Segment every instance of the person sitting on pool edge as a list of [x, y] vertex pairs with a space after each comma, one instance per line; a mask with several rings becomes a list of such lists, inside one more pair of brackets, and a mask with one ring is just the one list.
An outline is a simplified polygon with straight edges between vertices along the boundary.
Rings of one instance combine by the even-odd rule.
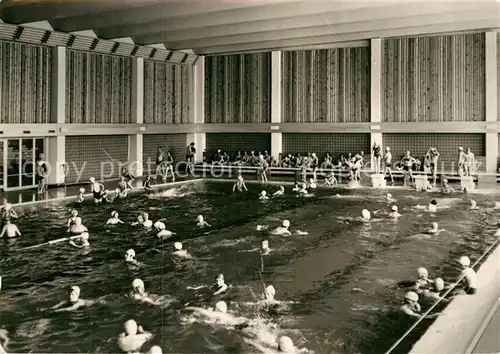
[[[96, 304], [97, 302], [93, 300], [86, 300], [80, 298], [80, 291], [81, 293], [80, 287], [76, 286], [72, 286], [69, 291], [69, 299], [61, 302], [51, 308], [53, 310], [56, 312], [69, 311], [73, 311], [83, 307], [90, 306]], [[104, 303], [103, 301], [99, 301], [99, 303]]]
[[151, 183], [152, 178], [151, 175], [148, 175], [144, 181], [143, 183], [143, 187], [146, 191], [150, 191], [153, 190], [153, 186], [152, 188]]
[[337, 184], [338, 182], [333, 171], [329, 173], [327, 177], [325, 177], [325, 181], [323, 185], [324, 186], [332, 186]]
[[245, 183], [242, 175], [239, 175], [236, 182], [233, 187], [233, 192], [238, 191], [238, 192], [242, 192], [243, 190], [248, 191], [248, 190]]
[[174, 251], [172, 254], [179, 257], [186, 258], [192, 258], [192, 257], [187, 251], [183, 249], [183, 244], [180, 242], [175, 242], [174, 245]]
[[210, 227], [211, 225], [207, 223], [202, 215], [198, 215], [196, 220], [197, 222], [196, 226], [201, 228], [206, 227]]
[[79, 192], [76, 198], [76, 203], [80, 204], [84, 202], [84, 197], [85, 189], [80, 187]]
[[77, 248], [89, 248], [90, 246], [90, 244], [88, 240], [89, 238], [89, 233], [87, 232], [83, 232], [79, 237], [69, 241], [69, 244]]
[[123, 352], [128, 353], [138, 353], [141, 349], [144, 344], [153, 338], [153, 334], [144, 330], [142, 326], [138, 326], [135, 320], [132, 319], [125, 322], [124, 327], [124, 332], [120, 334], [117, 342], [118, 346]]
[[100, 203], [102, 200], [102, 198], [104, 190], [104, 186], [103, 184], [96, 181], [94, 177], [90, 177], [89, 180], [89, 181], [91, 185], [91, 191], [93, 194], [94, 202], [96, 203]]
[[20, 236], [21, 236], [21, 234], [17, 226], [16, 225], [11, 223], [10, 219], [6, 219], [5, 222], [5, 223], [0, 234], [0, 238], [1, 238], [6, 234], [8, 238], [14, 238]]
[[118, 184], [118, 198], [123, 199], [127, 197], [128, 195], [129, 190], [132, 190], [132, 188], [129, 188], [129, 185], [126, 180], [125, 177], [122, 176]]
[[107, 225], [111, 225], [124, 224], [122, 223], [124, 222], [119, 219], [119, 215], [117, 211], [112, 211], [111, 214], [111, 218], [108, 219], [106, 223]]

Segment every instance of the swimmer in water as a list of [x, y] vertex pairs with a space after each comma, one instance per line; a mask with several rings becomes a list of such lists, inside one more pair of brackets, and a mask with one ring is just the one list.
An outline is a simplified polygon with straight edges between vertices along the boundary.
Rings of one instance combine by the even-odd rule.
[[157, 306], [159, 305], [163, 305], [165, 299], [156, 295], [151, 294], [151, 295], [146, 292], [145, 293], [145, 289], [144, 282], [140, 279], [137, 278], [133, 280], [132, 285], [133, 290], [130, 294], [130, 297], [135, 300], [141, 302], [146, 303]]
[[439, 190], [440, 193], [447, 194], [453, 193], [456, 191], [451, 187], [449, 186], [448, 181], [447, 179], [443, 179], [442, 187]]
[[131, 226], [136, 226], [143, 225], [144, 221], [143, 215], [141, 214], [140, 213], [137, 217], [137, 221], [131, 222]]
[[17, 226], [16, 225], [11, 223], [10, 219], [6, 219], [4, 225], [0, 234], [0, 238], [3, 238], [5, 234], [8, 238], [14, 238], [20, 236], [21, 236], [21, 234]]
[[111, 216], [111, 218], [107, 220], [107, 225], [112, 225], [123, 224], [123, 220], [122, 222], [119, 218], [119, 215], [117, 211], [112, 211]]
[[192, 257], [187, 251], [183, 249], [183, 246], [181, 242], [175, 242], [174, 245], [174, 251], [172, 254], [179, 257], [186, 258], [192, 258]]
[[437, 222], [433, 222], [431, 227], [428, 231], [429, 234], [437, 234], [441, 231], [443, 231], [444, 230], [440, 230]]
[[259, 200], [269, 200], [269, 196], [268, 198], [267, 193], [264, 189], [263, 191], [261, 191], [259, 198]]
[[294, 186], [292, 190], [294, 192], [299, 192], [301, 188], [299, 184], [300, 183], [296, 181], [294, 184]]
[[470, 200], [470, 203], [469, 210], [479, 210], [479, 206], [478, 208], [476, 201], [472, 200]]
[[88, 248], [90, 247], [89, 238], [89, 234], [88, 232], [84, 232], [77, 238], [69, 241], [69, 244], [77, 248]]
[[141, 349], [144, 344], [153, 338], [153, 334], [147, 332], [133, 320], [129, 320], [125, 322], [124, 327], [125, 332], [120, 334], [117, 342], [118, 346], [123, 352], [128, 353], [138, 353]]
[[3, 329], [0, 329], [0, 354], [7, 354], [5, 350], [5, 348], [7, 348], [8, 343], [10, 339], [8, 335], [9, 334], [7, 330]]
[[299, 196], [306, 196], [308, 194], [307, 187], [306, 183], [302, 183], [298, 192]]
[[71, 215], [69, 219], [68, 218], [67, 226], [68, 230], [67, 230], [69, 233], [71, 226], [73, 226], [75, 223], [76, 219], [78, 216], [78, 211], [74, 209], [72, 211], [71, 209], [70, 215]]
[[126, 198], [128, 195], [129, 190], [131, 190], [132, 188], [129, 189], [129, 185], [126, 180], [124, 176], [122, 176], [118, 184], [118, 192], [119, 190], [118, 197], [121, 199]]
[[428, 207], [428, 211], [432, 213], [436, 213], [437, 211], [437, 202], [434, 198], [429, 204]]
[[449, 301], [443, 297], [442, 298], [442, 294], [445, 289], [445, 284], [442, 278], [436, 278], [430, 289], [425, 289], [422, 293], [422, 295], [426, 298], [437, 301]]
[[221, 325], [230, 326], [241, 326], [246, 323], [246, 319], [242, 318], [236, 317], [228, 312], [228, 308], [225, 301], [218, 301], [213, 308], [209, 307], [208, 309], [204, 308], [196, 307], [186, 307], [187, 310], [195, 311], [196, 314], [205, 317], [209, 323], [216, 323]]
[[96, 181], [94, 177], [90, 177], [89, 180], [89, 181], [91, 185], [91, 192], [93, 193], [94, 201], [95, 203], [99, 203], [103, 201], [102, 200], [104, 190], [104, 186], [103, 184]]
[[151, 175], [148, 175], [144, 181], [143, 183], [143, 187], [146, 191], [150, 191], [153, 190], [153, 186], [152, 188], [151, 183], [152, 178]]
[[285, 190], [284, 186], [280, 186], [278, 191], [277, 189], [276, 193], [275, 191], [272, 196], [275, 197], [279, 196], [283, 196], [285, 192]]
[[476, 273], [473, 268], [469, 267], [471, 262], [468, 256], [463, 256], [459, 259], [459, 263], [462, 268], [461, 275], [460, 273], [460, 278], [463, 278], [461, 284], [466, 294], [471, 295], [476, 294]]
[[225, 280], [223, 274], [219, 274], [216, 278], [216, 282], [214, 286], [214, 287], [216, 290], [213, 294], [214, 296], [219, 295], [225, 292], [229, 289], [229, 287], [225, 282]]
[[262, 255], [266, 255], [270, 253], [271, 251], [268, 240], [263, 240], [261, 244], [260, 251]]
[[[72, 286], [69, 291], [69, 300], [63, 301], [56, 305], [50, 309], [55, 311], [53, 312], [73, 311], [78, 309], [84, 307], [90, 306], [96, 304], [96, 301], [92, 300], [86, 300], [80, 298], [80, 291], [81, 293], [80, 287], [76, 286]], [[101, 300], [100, 303], [104, 303]]]
[[74, 221], [74, 223], [70, 228], [70, 233], [77, 235], [77, 234], [81, 234], [84, 232], [88, 232], [88, 230], [83, 224], [82, 226], [82, 221], [81, 217], [76, 217]]
[[412, 291], [410, 291], [405, 294], [404, 303], [400, 308], [401, 312], [409, 316], [419, 318], [422, 316], [421, 313], [421, 307], [419, 303], [418, 302], [419, 298], [418, 294]]
[[279, 353], [296, 354], [309, 353], [309, 350], [305, 348], [297, 348], [294, 344], [291, 338], [287, 336], [281, 336], [278, 340], [277, 347], [274, 343], [276, 349], [272, 348], [265, 347], [253, 340], [246, 338], [245, 339], [246, 342], [254, 347], [261, 352], [267, 354], [281, 354]]
[[275, 300], [276, 290], [273, 285], [270, 285], [265, 288], [265, 289], [263, 297], [265, 301], [269, 303], [273, 303], [277, 301]]
[[398, 211], [398, 207], [394, 205], [393, 207], [392, 205], [391, 212], [387, 215], [392, 218], [397, 218], [401, 216], [401, 215]]
[[316, 189], [317, 187], [317, 185], [314, 179], [312, 177], [309, 181], [308, 187], [312, 189]]
[[267, 225], [257, 225], [256, 228], [257, 231], [263, 231], [268, 229], [270, 227]]
[[80, 187], [79, 192], [76, 198], [76, 203], [80, 203], [79, 204], [84, 202], [84, 197], [85, 189]]
[[272, 231], [271, 232], [272, 235], [277, 235], [290, 236], [292, 233], [289, 231], [290, 223], [287, 219], [282, 222], [282, 226], [276, 228]]
[[147, 354], [163, 354], [162, 349], [158, 346], [155, 346], [151, 347]]
[[393, 198], [392, 195], [393, 194], [387, 193], [386, 197], [386, 201], [389, 203], [395, 203], [396, 201], [397, 200]]
[[328, 174], [328, 175], [325, 179], [324, 186], [332, 186], [337, 184], [338, 182], [333, 171]]
[[126, 251], [125, 257], [125, 261], [130, 264], [135, 266], [139, 266], [140, 265], [139, 261], [135, 258], [136, 256], [136, 254], [134, 250], [132, 249], [130, 249]]
[[167, 239], [175, 235], [175, 233], [166, 229], [166, 225], [163, 222], [155, 223], [155, 224], [158, 231], [156, 236], [160, 239], [165, 240], [163, 239]]
[[371, 220], [371, 214], [367, 209], [363, 209], [361, 215], [361, 221], [368, 222]]
[[1, 210], [0, 212], [2, 216], [2, 219], [5, 220], [13, 218], [18, 218], [18, 214], [17, 213], [14, 209], [11, 204], [5, 202], [3, 206], [2, 205]]
[[426, 268], [420, 267], [417, 271], [417, 277], [418, 277], [414, 287], [415, 291], [420, 293], [424, 289], [429, 287], [434, 281], [434, 280], [428, 278], [428, 272]]
[[200, 227], [198, 228], [211, 227], [211, 225], [207, 223], [202, 215], [198, 215], [196, 221], [197, 222], [196, 226]]
[[244, 181], [243, 176], [239, 175], [236, 182], [233, 187], [233, 192], [238, 191], [238, 192], [242, 192], [243, 190], [248, 191], [248, 190]]
[[143, 224], [142, 224], [145, 228], [150, 229], [151, 229], [153, 225], [153, 221], [149, 219], [149, 214], [147, 213], [143, 213]]

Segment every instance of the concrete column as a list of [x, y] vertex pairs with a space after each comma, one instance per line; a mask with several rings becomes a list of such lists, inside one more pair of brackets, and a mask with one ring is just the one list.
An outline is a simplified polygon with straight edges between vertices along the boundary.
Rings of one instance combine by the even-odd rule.
[[497, 33], [494, 31], [488, 31], [485, 35], [485, 46], [486, 52], [485, 57], [486, 85], [485, 89], [486, 97], [485, 101], [486, 107], [486, 120], [487, 124], [486, 143], [486, 172], [496, 172], [498, 167], [498, 101], [497, 64]]
[[[52, 50], [52, 72], [51, 83], [52, 87], [51, 108], [51, 123], [64, 124], [66, 119], [66, 47], [54, 47]], [[50, 167], [48, 173], [47, 183], [50, 185], [62, 185], [65, 181], [65, 168], [68, 168], [66, 161], [65, 150], [65, 145], [66, 141], [65, 136], [55, 136], [47, 138], [47, 149], [45, 156]]]
[[[143, 105], [144, 99], [144, 58], [132, 58], [132, 102], [131, 106], [132, 119], [132, 123], [137, 124], [144, 124], [144, 109]], [[129, 135], [129, 152], [128, 157], [129, 171], [136, 176], [143, 176], [143, 134], [135, 134], [133, 135]]]
[[[278, 124], [282, 122], [282, 87], [281, 83], [282, 79], [282, 51], [273, 51], [271, 54], [271, 124]], [[282, 133], [278, 132], [271, 132], [271, 155], [276, 158], [282, 153]]]
[[[381, 101], [382, 93], [382, 49], [383, 43], [381, 38], [377, 38], [375, 39], [371, 39], [370, 43], [371, 55], [371, 66], [370, 70], [371, 74], [370, 107], [371, 137], [371, 147], [376, 142], [383, 147], [383, 142], [381, 130], [382, 114], [382, 99]], [[371, 150], [367, 153], [371, 154]]]
[[[205, 121], [204, 117], [205, 113], [205, 60], [204, 56], [200, 56], [195, 64], [193, 68], [192, 80], [191, 107], [192, 120], [195, 125], [202, 125]], [[203, 155], [206, 148], [206, 133], [196, 132], [195, 133], [187, 134], [186, 139], [186, 146], [193, 142], [195, 143], [196, 152], [195, 157], [196, 162], [203, 162]]]

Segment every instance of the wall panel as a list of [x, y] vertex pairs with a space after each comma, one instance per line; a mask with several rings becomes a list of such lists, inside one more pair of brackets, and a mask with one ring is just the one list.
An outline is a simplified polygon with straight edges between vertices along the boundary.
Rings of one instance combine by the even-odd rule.
[[0, 123], [5, 124], [26, 123], [49, 123], [51, 118], [50, 110], [51, 92], [52, 53], [50, 47], [31, 45], [4, 41], [0, 41]]
[[206, 133], [206, 146], [207, 156], [210, 158], [214, 156], [218, 149], [225, 151], [231, 156], [235, 156], [238, 151], [251, 151], [260, 152], [268, 151], [270, 154], [271, 148], [271, 133]]
[[120, 164], [128, 161], [128, 135], [107, 135], [105, 136], [66, 136], [66, 183], [87, 183], [88, 179], [93, 176], [98, 180], [116, 178], [120, 176]]
[[271, 52], [259, 53], [219, 56], [209, 56], [205, 58], [205, 123], [265, 123], [270, 122], [271, 104]]
[[476, 155], [476, 160], [480, 162], [477, 167], [479, 171], [485, 172], [484, 158], [486, 155], [486, 147], [485, 134], [477, 133], [383, 133], [383, 143], [384, 147], [390, 147], [393, 155], [394, 162], [399, 162], [406, 150], [409, 150], [414, 157], [418, 157], [421, 161], [430, 147], [435, 147], [440, 154], [439, 170], [448, 172], [457, 169], [458, 147], [462, 146], [464, 149], [471, 148], [471, 151]]
[[465, 121], [485, 121], [485, 33], [476, 33], [429, 37], [388, 39], [384, 41], [382, 73], [382, 119], [386, 122], [420, 122]]
[[282, 150], [284, 154], [295, 154], [299, 153], [302, 155], [314, 152], [321, 160], [325, 153], [329, 152], [336, 161], [342, 154], [346, 156], [350, 153], [356, 154], [364, 151], [364, 155], [370, 154], [370, 133], [282, 133]]
[[66, 93], [66, 123], [92, 123], [96, 124], [105, 123], [109, 124], [113, 123], [122, 124], [132, 123], [131, 108], [131, 97], [132, 89], [131, 82], [132, 67], [131, 58], [68, 50], [67, 54]]
[[187, 124], [192, 123], [190, 100], [193, 71], [193, 67], [148, 61], [144, 61], [144, 122], [148, 124]]
[[[186, 134], [148, 134], [143, 136], [143, 161], [144, 175], [155, 174], [156, 170], [155, 162], [156, 158], [157, 148], [161, 147], [164, 152], [170, 151], [176, 163], [178, 162], [185, 161], [185, 155], [187, 144], [187, 139]], [[179, 170], [183, 172], [183, 169]]]
[[293, 51], [282, 52], [282, 113], [283, 121], [292, 123], [325, 122], [331, 123], [346, 122], [368, 122], [370, 118], [370, 48], [366, 47], [346, 48]]

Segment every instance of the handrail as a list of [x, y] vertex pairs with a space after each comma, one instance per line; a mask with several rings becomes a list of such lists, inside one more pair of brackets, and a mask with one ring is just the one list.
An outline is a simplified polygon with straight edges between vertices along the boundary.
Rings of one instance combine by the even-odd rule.
[[[399, 346], [399, 345], [426, 317], [453, 289], [464, 279], [465, 275], [463, 275], [446, 291], [442, 297], [438, 300], [420, 317], [385, 353], [385, 354], [389, 354], [395, 349]], [[500, 240], [500, 236], [481, 256], [472, 266], [473, 269], [493, 248]]]

